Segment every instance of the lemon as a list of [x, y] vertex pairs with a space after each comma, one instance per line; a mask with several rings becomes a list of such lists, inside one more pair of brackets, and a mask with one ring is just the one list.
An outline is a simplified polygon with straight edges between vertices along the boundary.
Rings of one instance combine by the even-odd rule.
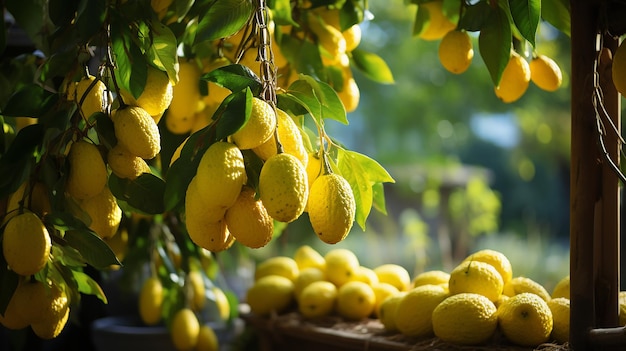
[[542, 298], [535, 294], [526, 292], [511, 297], [498, 308], [498, 322], [501, 330], [508, 340], [516, 344], [523, 346], [536, 346], [549, 340], [553, 327], [553, 317], [550, 309], [547, 303]]
[[551, 295], [551, 298], [555, 298], [564, 297], [568, 299], [570, 298], [570, 277], [571, 276], [567, 275], [558, 282], [554, 288]]
[[503, 294], [499, 296], [498, 300], [493, 303], [498, 307], [503, 303], [511, 297], [508, 296]]
[[419, 4], [420, 10], [424, 9], [428, 15], [428, 20], [425, 26], [419, 34], [419, 38], [431, 41], [440, 39], [448, 32], [452, 30], [456, 27], [456, 24], [449, 20], [447, 16], [443, 12], [443, 1], [439, 0], [432, 1]]
[[191, 288], [192, 293], [191, 296], [191, 306], [192, 310], [197, 311], [201, 310], [205, 306], [206, 300], [206, 290], [203, 276], [201, 272], [197, 270], [193, 270], [188, 273], [187, 277], [187, 281]]
[[2, 246], [4, 258], [9, 267], [16, 273], [23, 276], [27, 276], [32, 275], [40, 271], [46, 264], [50, 255], [51, 245], [51, 239], [47, 229], [37, 215], [31, 212], [25, 212], [15, 216], [9, 220], [5, 227], [2, 240]]
[[310, 188], [307, 207], [310, 222], [315, 232], [321, 240], [329, 244], [334, 244], [343, 240], [349, 233], [354, 221], [356, 210], [356, 204], [352, 190], [349, 183], [341, 176], [335, 173], [319, 176]]
[[255, 280], [258, 280], [266, 276], [271, 275], [276, 275], [284, 277], [288, 279], [292, 282], [296, 280], [299, 274], [299, 269], [294, 259], [290, 257], [284, 256], [276, 256], [269, 258], [257, 265], [255, 272]]
[[133, 105], [141, 107], [152, 116], [162, 114], [168, 107], [172, 101], [173, 93], [173, 88], [168, 76], [165, 72], [148, 65], [146, 82], [143, 90], [139, 97], [135, 99], [131, 93], [123, 89], [119, 91], [125, 103], [129, 105]]
[[245, 186], [232, 206], [227, 209], [225, 216], [225, 222], [230, 232], [239, 243], [251, 248], [259, 248], [264, 246], [269, 243], [272, 238], [274, 229], [273, 220], [270, 216], [260, 200], [255, 199], [255, 192], [253, 188]]
[[86, 120], [93, 114], [97, 112], [104, 112], [106, 86], [101, 80], [97, 79], [93, 76], [89, 75], [88, 77], [83, 78], [77, 83], [75, 91], [75, 101], [80, 107], [81, 116]]
[[195, 350], [198, 351], [219, 351], [219, 341], [214, 331], [210, 326], [205, 324], [200, 327], [198, 338]]
[[[120, 230], [112, 237], [104, 240], [111, 249], [117, 258], [119, 262], [123, 262], [124, 259], [128, 251], [128, 244], [129, 240], [128, 229], [124, 228]], [[110, 268], [114, 269], [119, 268], [119, 266], [113, 266]]]
[[560, 297], [558, 298], [553, 298], [547, 302], [553, 317], [553, 327], [551, 335], [553, 339], [560, 343], [564, 343], [569, 341], [570, 327], [570, 301], [568, 298]]
[[222, 206], [215, 206], [214, 204], [208, 205], [198, 188], [198, 177], [194, 176], [188, 186], [185, 199], [185, 209], [186, 221], [195, 221], [195, 223], [216, 223], [225, 219], [226, 208]]
[[155, 121], [143, 108], [134, 106], [124, 108], [115, 110], [111, 117], [114, 124], [114, 131], [119, 144], [132, 154], [145, 159], [153, 159], [160, 151], [160, 136], [158, 127]]
[[353, 279], [353, 278], [360, 266], [357, 256], [351, 250], [339, 248], [341, 249], [333, 249], [327, 252], [324, 257], [326, 264], [326, 276], [329, 281], [339, 287]]
[[242, 150], [255, 148], [261, 145], [273, 136], [277, 119], [276, 114], [270, 104], [256, 97], [253, 97], [250, 117], [246, 122], [239, 130], [232, 134], [232, 140]]
[[340, 30], [333, 26], [325, 23], [323, 19], [315, 14], [310, 14], [307, 18], [307, 23], [311, 31], [316, 37], [318, 45], [326, 52], [322, 54], [328, 59], [332, 61], [340, 56], [340, 55], [345, 53], [347, 49], [347, 45], [346, 40]]
[[496, 301], [503, 292], [503, 281], [501, 276], [493, 266], [484, 262], [476, 261], [464, 261], [455, 268], [450, 274], [450, 278], [448, 286], [451, 295], [462, 293], [474, 293], [482, 295], [486, 297], [491, 301]]
[[300, 270], [311, 267], [317, 268], [323, 271], [325, 270], [325, 261], [323, 256], [317, 251], [309, 245], [300, 245], [294, 253], [293, 257], [297, 264]]
[[407, 270], [403, 267], [399, 265], [395, 264], [384, 264], [374, 268], [374, 271], [378, 277], [379, 281], [384, 283], [388, 283], [394, 286], [400, 291], [406, 291], [410, 287], [411, 281], [410, 276]]
[[288, 223], [293, 221], [299, 217], [303, 212], [309, 196], [306, 171], [304, 167], [296, 157], [290, 154], [282, 153], [270, 157], [262, 166], [259, 178], [259, 186], [260, 198], [268, 213], [272, 218], [278, 221]]
[[118, 204], [116, 199], [107, 186], [96, 196], [80, 201], [81, 208], [86, 212], [91, 220], [88, 227], [96, 233], [100, 238], [105, 239], [113, 237], [117, 231], [122, 217], [122, 211]]
[[323, 281], [319, 281], [313, 282], [305, 287], [300, 294], [298, 301], [298, 308], [300, 312], [304, 317], [309, 318], [325, 316], [329, 315], [333, 312], [335, 303], [338, 297], [338, 291], [335, 285], [327, 281]]
[[529, 64], [532, 82], [540, 88], [546, 91], [555, 91], [561, 86], [562, 80], [562, 73], [557, 63], [549, 57], [544, 55], [539, 55], [534, 57]]
[[70, 308], [68, 298], [65, 291], [51, 283], [47, 288], [40, 289], [33, 298], [38, 300], [45, 307], [38, 309], [38, 316], [31, 321], [31, 327], [36, 336], [42, 339], [52, 339], [57, 337], [64, 328], [69, 317]]
[[[58, 287], [49, 285], [47, 286], [42, 282], [35, 280], [26, 280], [20, 284], [19, 289], [15, 291], [19, 293], [21, 298], [16, 299], [16, 306], [17, 306], [21, 316], [30, 324], [42, 321], [49, 312], [50, 311], [45, 311], [50, 308], [51, 299], [48, 297], [53, 295], [51, 294], [59, 295], [60, 293]], [[52, 291], [53, 287], [56, 291]]]
[[616, 89], [621, 95], [626, 95], [626, 46], [622, 42], [616, 50], [613, 58], [612, 67], [612, 79]]
[[173, 96], [167, 112], [167, 118], [176, 121], [192, 118], [198, 109], [198, 105], [202, 97], [199, 88], [201, 72], [198, 66], [195, 62], [181, 59], [179, 62], [179, 68], [178, 73], [179, 79], [177, 84], [173, 86]]
[[355, 79], [354, 79], [351, 74], [344, 78], [343, 83], [341, 90], [337, 92], [337, 94], [343, 105], [347, 113], [355, 111], [360, 101], [360, 89]]
[[73, 197], [80, 200], [89, 198], [97, 195], [103, 190], [108, 178], [106, 166], [98, 148], [93, 144], [83, 140], [72, 143], [67, 158], [69, 164], [69, 168], [66, 186], [66, 191]]
[[168, 130], [173, 134], [181, 135], [185, 134], [190, 133], [196, 123], [197, 113], [194, 112], [194, 114], [186, 116], [177, 116], [171, 113], [166, 114], [165, 125]]
[[464, 261], [478, 261], [487, 263], [493, 266], [500, 274], [505, 284], [512, 279], [513, 274], [511, 264], [507, 257], [502, 253], [498, 251], [490, 249], [483, 249], [468, 256]]
[[433, 331], [435, 335], [443, 341], [464, 345], [474, 345], [486, 342], [494, 333], [498, 325], [497, 310], [494, 304], [488, 299], [482, 295], [471, 293], [463, 293], [451, 296], [442, 301], [434, 310], [432, 314]]
[[190, 216], [186, 214], [185, 224], [190, 238], [195, 244], [211, 252], [219, 252], [230, 248], [234, 242], [234, 238], [229, 232], [224, 220], [220, 220], [216, 222], [210, 221], [206, 217], [198, 216]]
[[438, 52], [439, 59], [444, 68], [450, 72], [456, 74], [464, 73], [469, 67], [473, 58], [474, 54], [471, 38], [467, 32], [462, 30], [451, 30], [443, 37], [439, 45]]
[[322, 171], [322, 159], [315, 153], [310, 153], [308, 156], [308, 161], [306, 166], [306, 170], [309, 190], [310, 189], [314, 181], [321, 175]]
[[434, 285], [441, 285], [447, 288], [450, 277], [449, 273], [439, 270], [431, 270], [429, 271], [423, 272], [414, 277], [411, 284], [413, 288], [418, 286], [431, 284]]
[[204, 152], [197, 169], [197, 187], [200, 195], [204, 200], [205, 205], [209, 208], [221, 208], [225, 210], [234, 204], [247, 180], [243, 156], [240, 149], [235, 145], [231, 143], [218, 141], [214, 143]]
[[622, 326], [626, 325], [626, 291], [620, 291], [618, 295], [619, 307], [619, 325]]
[[213, 287], [212, 291], [214, 295], [215, 299], [215, 303], [218, 309], [221, 320], [228, 320], [230, 316], [231, 311], [230, 310], [230, 304], [226, 295], [223, 290], [218, 287]]
[[510, 103], [516, 101], [524, 94], [528, 87], [530, 81], [531, 75], [529, 64], [525, 59], [515, 52], [512, 52], [511, 56], [502, 74], [499, 84], [494, 88], [496, 96], [506, 103]]
[[193, 350], [197, 344], [200, 331], [200, 325], [198, 319], [193, 311], [188, 308], [182, 308], [174, 314], [171, 324], [171, 338], [174, 345], [177, 350]]
[[132, 180], [135, 179], [144, 173], [150, 173], [150, 168], [146, 162], [146, 161], [139, 157], [132, 154], [122, 146], [118, 144], [110, 150], [107, 155], [107, 162], [113, 173], [120, 178], [124, 178]]
[[337, 313], [344, 318], [352, 320], [357, 320], [365, 318], [371, 315], [374, 311], [376, 301], [376, 297], [371, 286], [363, 282], [357, 281], [349, 281], [339, 287], [337, 294]]
[[397, 327], [396, 320], [397, 311], [399, 303], [402, 301], [407, 292], [401, 292], [397, 294], [389, 297], [382, 301], [378, 310], [378, 317], [380, 321], [383, 325], [386, 330], [394, 332], [399, 331]]
[[51, 205], [49, 191], [44, 183], [38, 182], [31, 183], [28, 180], [23, 182], [15, 192], [9, 196], [6, 207], [6, 215], [4, 219], [5, 223], [11, 218], [18, 213], [20, 209], [28, 208], [32, 212], [42, 217], [51, 211]]
[[356, 271], [354, 275], [351, 279], [352, 280], [361, 281], [366, 283], [371, 286], [375, 284], [379, 283], [379, 279], [377, 275], [373, 270], [369, 268], [364, 266], [360, 266]]
[[350, 27], [342, 32], [344, 38], [346, 43], [346, 52], [350, 52], [357, 48], [361, 41], [362, 36], [362, 32], [361, 27], [357, 24], [355, 24]]
[[294, 301], [294, 285], [292, 280], [279, 275], [267, 275], [255, 281], [253, 285], [248, 290], [246, 294], [246, 301], [250, 307], [251, 312], [258, 315], [264, 316], [269, 314], [273, 311], [279, 313], [286, 309]]
[[515, 277], [505, 284], [503, 290], [503, 294], [511, 297], [521, 293], [528, 292], [533, 293], [541, 297], [544, 301], [548, 301], [551, 298], [550, 295], [543, 286], [531, 279], [526, 277]]
[[319, 281], [323, 281], [326, 279], [325, 272], [315, 267], [309, 267], [304, 269], [300, 270], [299, 274], [294, 282], [294, 291], [296, 299], [299, 299], [301, 292], [309, 285], [314, 282]]
[[433, 325], [431, 317], [434, 310], [448, 295], [443, 287], [434, 285], [425, 285], [413, 289], [407, 292], [403, 299], [398, 303], [395, 320], [396, 327], [402, 334], [413, 337], [426, 337], [433, 334]]
[[138, 304], [140, 317], [144, 324], [149, 325], [155, 325], [161, 321], [161, 310], [163, 303], [164, 292], [161, 281], [156, 277], [150, 277], [145, 280], [140, 291], [139, 300]]
[[[297, 157], [305, 168], [307, 166], [308, 158], [308, 154], [304, 145], [302, 135], [298, 127], [290, 115], [283, 111], [284, 110], [277, 109], [276, 113], [277, 119], [277, 131], [279, 140], [285, 153], [291, 154]], [[259, 146], [252, 149], [255, 154], [263, 160], [266, 160], [272, 156], [277, 154], [277, 144], [274, 136], [271, 136], [268, 140]]]
[[374, 309], [375, 316], [379, 316], [380, 312], [380, 307], [383, 301], [392, 296], [399, 294], [400, 292], [396, 287], [387, 283], [378, 282], [378, 283], [371, 284], [373, 290], [376, 298]]
[[[208, 82], [208, 94], [202, 98], [206, 106], [210, 106], [213, 108], [217, 108], [230, 93], [230, 90], [224, 87], [218, 85], [212, 82]], [[211, 61], [203, 67], [203, 72], [208, 73], [214, 70], [219, 68], [230, 64], [229, 60], [225, 58], [218, 58]]]
[[25, 283], [21, 280], [17, 286], [10, 299], [3, 314], [0, 314], [0, 324], [4, 326], [6, 329], [17, 330], [25, 328], [31, 323], [22, 313], [21, 306], [23, 306], [27, 303], [22, 302], [26, 296], [24, 288]]

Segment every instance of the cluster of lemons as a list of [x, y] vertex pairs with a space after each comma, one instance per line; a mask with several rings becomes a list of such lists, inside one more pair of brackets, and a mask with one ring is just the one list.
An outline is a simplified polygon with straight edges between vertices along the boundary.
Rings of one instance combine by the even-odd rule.
[[527, 277], [513, 276], [512, 268], [506, 256], [495, 250], [485, 249], [472, 254], [449, 273], [437, 269], [421, 273], [412, 278], [405, 268], [395, 264], [384, 264], [373, 269], [361, 266], [354, 253], [346, 249], [333, 249], [324, 256], [305, 244], [296, 250], [293, 257], [281, 256], [269, 258], [257, 266], [254, 283], [247, 292], [247, 301], [253, 313], [262, 316], [286, 311], [295, 305], [305, 319], [335, 314], [350, 320], [378, 318], [386, 330], [417, 338], [437, 337], [444, 341], [462, 345], [488, 344], [498, 330], [512, 343], [524, 346], [536, 346], [547, 341], [567, 342], [569, 338], [569, 276], [562, 278], [550, 295], [542, 285]]
[[[557, 63], [548, 56], [534, 53], [529, 62], [517, 52], [512, 50], [509, 60], [502, 74], [500, 82], [494, 89], [496, 96], [506, 103], [511, 103], [522, 97], [526, 91], [531, 81], [541, 89], [551, 92], [557, 90], [562, 85], [562, 73]], [[448, 71], [455, 74], [461, 74], [468, 69], [474, 56], [473, 44], [470, 35], [464, 30], [457, 29], [457, 24], [451, 21], [443, 12], [443, 1], [437, 0], [418, 5], [425, 8], [429, 15], [429, 23], [418, 36], [425, 40], [440, 40], [438, 51], [438, 57], [443, 67]]]
[[[219, 341], [213, 328], [208, 324], [201, 323], [198, 315], [204, 315], [203, 311], [209, 307], [207, 302], [211, 296], [220, 318], [223, 322], [230, 317], [230, 306], [227, 298], [223, 291], [217, 286], [207, 286], [203, 273], [199, 270], [192, 270], [186, 275], [185, 284], [185, 305], [175, 311], [169, 325], [170, 334], [173, 345], [178, 350], [217, 351], [219, 347]], [[165, 289], [160, 279], [156, 276], [151, 276], [144, 281], [139, 296], [139, 316], [145, 325], [156, 325], [163, 322], [163, 317], [166, 308], [164, 303], [166, 299]]]

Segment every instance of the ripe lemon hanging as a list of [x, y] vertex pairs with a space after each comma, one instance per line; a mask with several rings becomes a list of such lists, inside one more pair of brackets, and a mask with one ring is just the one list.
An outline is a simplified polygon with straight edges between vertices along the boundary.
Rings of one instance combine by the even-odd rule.
[[74, 98], [77, 104], [79, 104], [81, 113], [84, 119], [88, 119], [93, 113], [100, 112], [104, 112], [106, 86], [102, 81], [90, 75], [82, 79], [76, 85]]
[[237, 131], [232, 136], [233, 141], [241, 150], [252, 149], [266, 142], [271, 136], [272, 138], [276, 125], [276, 114], [270, 104], [258, 98], [254, 97], [252, 100], [252, 108], [250, 116], [247, 122]]
[[456, 30], [451, 30], [441, 40], [438, 50], [439, 59], [444, 68], [450, 72], [456, 74], [464, 73], [469, 67], [473, 58], [474, 54], [473, 48], [470, 36], [466, 31]]
[[341, 176], [334, 173], [319, 176], [313, 183], [310, 190], [307, 205], [307, 209], [312, 227], [315, 232], [322, 241], [330, 244], [334, 244], [344, 239], [349, 233], [355, 218], [356, 204], [352, 190], [349, 183]]
[[419, 6], [418, 11], [423, 9], [428, 14], [428, 19], [425, 26], [419, 34], [419, 38], [431, 41], [440, 39], [448, 32], [456, 27], [456, 24], [449, 20], [447, 16], [443, 12], [443, 1], [439, 0], [429, 1], [430, 2], [420, 3]]
[[114, 124], [114, 131], [120, 145], [134, 155], [146, 159], [153, 159], [160, 151], [160, 135], [158, 127], [154, 119], [143, 108], [136, 106], [130, 106], [118, 109], [112, 113], [111, 117]]
[[561, 86], [562, 80], [562, 73], [557, 63], [549, 57], [544, 55], [539, 55], [533, 58], [529, 64], [531, 75], [531, 80], [540, 88], [546, 91], [555, 91]]
[[67, 193], [76, 199], [80, 200], [90, 198], [97, 195], [103, 190], [108, 178], [106, 166], [97, 146], [84, 140], [81, 140], [73, 143], [70, 147], [67, 159], [69, 163], [69, 171], [66, 184], [66, 189]]
[[131, 93], [123, 89], [119, 91], [125, 103], [131, 105], [135, 105], [141, 107], [152, 116], [155, 116], [163, 113], [169, 106], [172, 100], [173, 94], [173, 87], [166, 73], [158, 69], [151, 66], [148, 66], [145, 86], [140, 96], [135, 99]]
[[48, 231], [38, 216], [31, 212], [24, 212], [13, 217], [7, 224], [4, 230], [2, 241], [3, 251], [4, 257], [9, 267], [16, 273], [23, 276], [30, 276], [40, 271], [45, 265], [49, 258], [51, 247], [51, 239]]
[[260, 197], [269, 215], [277, 221], [289, 223], [295, 220], [303, 213], [309, 193], [308, 188], [306, 171], [303, 165], [295, 156], [286, 153], [282, 153], [270, 157], [262, 166], [259, 178], [259, 187]]
[[259, 248], [264, 246], [271, 240], [274, 229], [273, 220], [269, 215], [262, 202], [255, 198], [256, 193], [252, 188], [245, 186], [236, 201], [226, 212], [225, 218], [226, 224], [230, 232], [239, 243], [251, 248]]
[[[292, 117], [283, 110], [277, 109], [277, 127], [278, 137], [284, 151], [297, 157], [306, 168], [308, 161], [308, 154], [304, 145], [302, 135], [298, 127]], [[262, 159], [266, 160], [277, 153], [277, 143], [273, 135], [268, 140], [259, 146], [252, 149], [254, 153]]]
[[500, 82], [498, 86], [494, 88], [496, 96], [506, 103], [510, 103], [516, 101], [524, 94], [528, 87], [530, 81], [531, 75], [529, 64], [525, 59], [515, 52], [512, 52], [510, 59], [502, 74]]
[[189, 308], [183, 308], [176, 312], [172, 320], [170, 333], [172, 341], [177, 350], [193, 350], [197, 344], [200, 331], [200, 325], [197, 317], [193, 311]]

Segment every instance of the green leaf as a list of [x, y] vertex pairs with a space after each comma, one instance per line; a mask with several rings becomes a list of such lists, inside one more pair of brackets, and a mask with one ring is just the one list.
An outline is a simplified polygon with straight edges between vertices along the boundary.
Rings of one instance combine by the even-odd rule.
[[311, 116], [319, 122], [325, 119], [331, 119], [347, 125], [348, 123], [345, 109], [334, 89], [325, 83], [306, 75], [300, 75], [300, 79], [291, 84], [286, 93], [285, 97], [290, 99], [304, 107]]
[[284, 56], [289, 60], [287, 61], [294, 63], [296, 71], [298, 72], [316, 77], [322, 80], [326, 79], [325, 67], [322, 61], [319, 46], [308, 40], [300, 40], [284, 34], [281, 39], [280, 47]]
[[166, 26], [157, 20], [153, 20], [151, 23], [152, 44], [146, 52], [147, 60], [153, 65], [161, 70], [166, 72], [173, 83], [178, 83], [178, 78], [177, 39], [171, 30]]
[[86, 263], [97, 269], [103, 269], [113, 265], [119, 265], [120, 263], [111, 248], [94, 232], [88, 228], [79, 220], [69, 214], [54, 213], [46, 215], [45, 219], [46, 223], [50, 223], [59, 228], [65, 228], [65, 232], [64, 239], [68, 245], [77, 250], [82, 256]]
[[132, 41], [130, 31], [121, 23], [115, 23], [118, 25], [112, 25], [112, 48], [117, 69], [115, 71], [118, 87], [131, 93], [135, 97], [139, 97], [144, 88], [147, 75], [147, 64], [141, 51], [137, 44]]
[[353, 25], [359, 23], [363, 21], [366, 8], [367, 8], [366, 1], [362, 0], [348, 0], [343, 5], [340, 10], [340, 27], [342, 31], [343, 31], [349, 28]]
[[0, 198], [4, 198], [15, 191], [24, 180], [29, 176], [35, 157], [35, 152], [37, 148], [42, 141], [45, 131], [42, 125], [36, 124], [24, 128], [18, 133], [6, 152], [0, 159]]
[[117, 145], [117, 139], [115, 135], [114, 127], [112, 119], [105, 114], [98, 111], [95, 115], [96, 121], [95, 125], [97, 130], [100, 143], [108, 147], [109, 149]]
[[159, 214], [165, 211], [164, 197], [165, 187], [165, 182], [161, 179], [150, 173], [145, 173], [134, 180], [123, 179], [111, 174], [109, 178], [109, 184], [111, 191], [116, 198], [126, 202], [131, 206], [147, 214]]
[[251, 16], [254, 10], [254, 6], [250, 0], [233, 0], [229, 1], [215, 1], [204, 15], [199, 19], [198, 28], [195, 40], [196, 43], [203, 41], [220, 39], [231, 35], [235, 33], [243, 27]]
[[51, 93], [39, 85], [35, 84], [28, 84], [23, 87], [12, 95], [1, 113], [5, 116], [22, 117], [38, 117], [49, 109], [58, 99], [58, 94]]
[[298, 23], [293, 20], [291, 7], [290, 0], [274, 0], [271, 5], [268, 2], [268, 6], [272, 11], [272, 18], [277, 25], [290, 25], [299, 26]]
[[345, 150], [339, 148], [338, 153], [338, 164], [341, 175], [347, 180], [351, 187], [353, 192], [356, 204], [356, 209], [355, 220], [364, 231], [366, 227], [366, 220], [370, 213], [373, 202], [373, 193], [371, 183], [367, 176], [366, 171], [360, 163], [349, 153]]
[[216, 125], [216, 139], [219, 140], [223, 139], [237, 131], [247, 122], [250, 117], [252, 108], [252, 102], [253, 94], [247, 86], [244, 90], [229, 95], [222, 103], [215, 114], [219, 120]]
[[384, 187], [382, 183], [375, 183], [372, 185], [373, 195], [373, 206], [376, 210], [385, 215], [387, 215], [386, 205], [386, 201], [384, 193]]
[[90, 295], [94, 295], [104, 303], [106, 304], [107, 300], [106, 296], [104, 292], [98, 283], [88, 275], [83, 272], [76, 270], [72, 270], [72, 275], [76, 282], [78, 286], [78, 291], [84, 294]]
[[535, 45], [535, 37], [540, 18], [541, 10], [541, 0], [510, 0], [509, 3], [511, 14], [514, 22], [521, 35], [534, 47]]
[[65, 76], [75, 63], [78, 52], [78, 48], [74, 46], [66, 50], [61, 50], [56, 52], [47, 60], [46, 60], [41, 69], [41, 72], [39, 78], [39, 82], [44, 82], [51, 79], [55, 77], [60, 77]]
[[80, 0], [77, 13], [76, 22], [77, 31], [79, 35], [80, 43], [86, 42], [99, 31], [103, 28], [103, 24], [107, 13], [106, 1]]
[[459, 20], [458, 24], [458, 28], [476, 32], [476, 31], [480, 31], [484, 23], [488, 20], [491, 13], [491, 8], [487, 1], [480, 1], [476, 3], [466, 6], [462, 15]]
[[342, 151], [351, 158], [354, 162], [358, 162], [365, 172], [370, 182], [379, 183], [395, 183], [395, 181], [383, 166], [381, 165], [375, 160], [363, 154], [354, 151], [348, 150]]
[[495, 87], [498, 85], [502, 74], [509, 60], [511, 51], [512, 39], [511, 25], [507, 15], [502, 8], [494, 8], [489, 18], [484, 24], [479, 36], [479, 48], [481, 56], [486, 65]]
[[237, 91], [241, 91], [248, 88], [252, 91], [253, 95], [258, 96], [262, 88], [262, 84], [260, 80], [248, 67], [238, 64], [233, 64], [224, 66], [211, 71], [200, 78], [203, 80], [213, 82], [222, 87], [224, 87], [234, 92]]
[[568, 0], [542, 0], [541, 13], [543, 19], [568, 36], [571, 36], [571, 27], [570, 8], [570, 4]]
[[352, 59], [356, 68], [363, 72], [368, 78], [379, 83], [388, 84], [394, 83], [394, 79], [391, 70], [383, 59], [379, 56], [373, 53], [362, 50], [357, 48], [352, 51]]

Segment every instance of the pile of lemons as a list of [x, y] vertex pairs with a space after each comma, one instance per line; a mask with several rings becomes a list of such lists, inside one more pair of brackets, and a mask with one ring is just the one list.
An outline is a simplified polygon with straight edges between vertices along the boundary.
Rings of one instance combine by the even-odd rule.
[[296, 307], [303, 317], [310, 318], [333, 315], [356, 321], [366, 318], [378, 318], [386, 330], [415, 338], [437, 337], [443, 341], [461, 345], [489, 344], [497, 330], [512, 343], [523, 346], [534, 346], [551, 341], [563, 343], [569, 340], [569, 276], [564, 277], [555, 287], [551, 294], [541, 285], [528, 277], [514, 276], [510, 262], [504, 254], [490, 249], [481, 250], [469, 256], [450, 272], [434, 270], [421, 273], [412, 278], [405, 268], [395, 264], [384, 264], [372, 269], [360, 265], [357, 256], [349, 249], [332, 249], [323, 256], [308, 245], [297, 248], [293, 257], [279, 256], [267, 259], [257, 266], [254, 283], [248, 291], [246, 301], [254, 314], [262, 316], [284, 312]]

